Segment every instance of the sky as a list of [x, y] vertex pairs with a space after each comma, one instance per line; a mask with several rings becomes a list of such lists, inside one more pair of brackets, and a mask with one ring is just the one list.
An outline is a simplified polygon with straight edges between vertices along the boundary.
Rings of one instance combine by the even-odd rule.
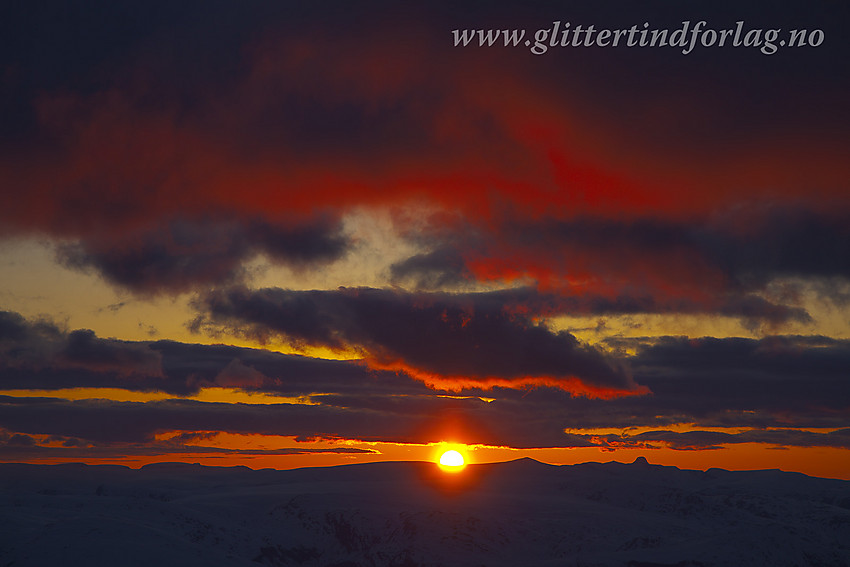
[[[46, 0], [6, 5], [0, 26], [0, 462], [145, 464], [162, 460], [282, 468], [391, 460], [432, 460], [443, 448], [461, 448], [470, 463], [531, 457], [551, 464], [646, 459], [683, 468], [778, 469], [850, 479], [850, 55], [844, 3], [606, 2], [122, 2], [65, 3]], [[494, 46], [481, 45], [477, 30], [500, 30]], [[605, 31], [626, 30], [615, 48]], [[514, 29], [528, 41], [504, 46]]]

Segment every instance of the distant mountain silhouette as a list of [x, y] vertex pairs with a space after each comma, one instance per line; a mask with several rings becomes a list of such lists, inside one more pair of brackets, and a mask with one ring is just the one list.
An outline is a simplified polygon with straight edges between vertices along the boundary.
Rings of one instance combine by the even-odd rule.
[[621, 567], [850, 565], [850, 482], [772, 471], [732, 472], [716, 469], [705, 472], [650, 465], [642, 456], [629, 465], [615, 463], [554, 466], [527, 459], [495, 464], [470, 465], [460, 474], [446, 474], [429, 462], [389, 462], [284, 471], [209, 467], [176, 463], [149, 465], [137, 470], [114, 466], [0, 464], [0, 566], [20, 567], [181, 566], [423, 567], [428, 566], [614, 566]]

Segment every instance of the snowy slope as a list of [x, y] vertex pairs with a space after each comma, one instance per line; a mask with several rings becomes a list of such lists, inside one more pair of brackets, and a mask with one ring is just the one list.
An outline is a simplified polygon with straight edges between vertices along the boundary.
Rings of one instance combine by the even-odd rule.
[[0, 567], [97, 566], [253, 566], [262, 565], [318, 567], [393, 566], [613, 566], [634, 567], [736, 565], [759, 566], [850, 566], [850, 483], [776, 471], [731, 472], [713, 469], [705, 473], [645, 464], [590, 464], [555, 467], [526, 459], [507, 463], [469, 466], [461, 475], [447, 475], [428, 463], [382, 463], [284, 471], [219, 468], [175, 464], [151, 465], [137, 471], [121, 467], [73, 465], [0, 465]]

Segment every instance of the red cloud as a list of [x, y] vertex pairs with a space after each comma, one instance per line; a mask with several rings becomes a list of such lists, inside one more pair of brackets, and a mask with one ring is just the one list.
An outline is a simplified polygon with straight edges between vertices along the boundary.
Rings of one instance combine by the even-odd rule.
[[[642, 124], [638, 117], [626, 124], [600, 114], [587, 114], [594, 104], [587, 92], [553, 81], [548, 69], [504, 53], [447, 50], [434, 45], [427, 34], [405, 35], [406, 43], [381, 28], [365, 43], [361, 38], [335, 34], [266, 39], [244, 49], [243, 72], [215, 90], [203, 82], [178, 88], [141, 70], [159, 63], [141, 57], [128, 62], [138, 70], [106, 91], [94, 94], [44, 93], [37, 102], [42, 135], [52, 137], [52, 144], [32, 153], [21, 163], [4, 162], [3, 175], [19, 187], [18, 199], [5, 208], [4, 220], [19, 229], [47, 231], [61, 236], [92, 238], [149, 225], [159, 219], [229, 211], [247, 215], [311, 215], [318, 209], [403, 202], [416, 198], [464, 211], [472, 218], [505, 208], [533, 218], [543, 214], [565, 218], [588, 212], [622, 216], [698, 213], [749, 198], [795, 199], [820, 197], [847, 204], [844, 187], [848, 172], [833, 139], [800, 147], [792, 132], [767, 144], [743, 148], [731, 158], [713, 149], [697, 162], [684, 135], [657, 152], [659, 144], [631, 144], [627, 154], [618, 137]], [[672, 116], [685, 115], [691, 109], [672, 107]], [[657, 126], [672, 130], [675, 120], [669, 118]]]

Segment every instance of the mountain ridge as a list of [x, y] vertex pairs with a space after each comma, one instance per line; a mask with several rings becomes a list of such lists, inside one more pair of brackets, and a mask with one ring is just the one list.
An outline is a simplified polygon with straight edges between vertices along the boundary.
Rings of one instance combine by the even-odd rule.
[[17, 567], [125, 565], [300, 566], [306, 567], [377, 566], [404, 567], [550, 565], [616, 566], [727, 565], [850, 565], [850, 482], [775, 471], [695, 471], [645, 463], [590, 463], [556, 466], [525, 458], [504, 462], [470, 465], [461, 473], [443, 473], [433, 462], [399, 461], [284, 470], [161, 464], [135, 469], [105, 465], [48, 465], [0, 464], [0, 525], [0, 565]]

